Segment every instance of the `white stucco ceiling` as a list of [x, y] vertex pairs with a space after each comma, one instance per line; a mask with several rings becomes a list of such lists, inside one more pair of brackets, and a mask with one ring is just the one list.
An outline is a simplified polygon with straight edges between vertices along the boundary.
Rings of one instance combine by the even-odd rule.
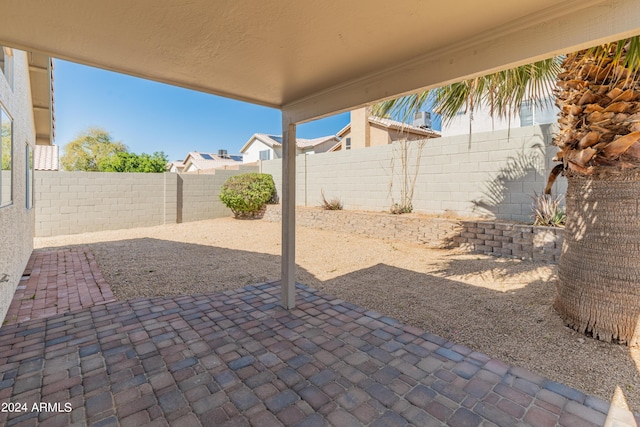
[[3, 0], [0, 7], [0, 43], [82, 63], [233, 98], [291, 111], [292, 117], [299, 121], [346, 109], [383, 98], [598, 43], [640, 33], [640, 3], [636, 0], [516, 0], [458, 0], [454, 2], [426, 0], [326, 0], [322, 1], [188, 0], [111, 0], [102, 2], [81, 0]]

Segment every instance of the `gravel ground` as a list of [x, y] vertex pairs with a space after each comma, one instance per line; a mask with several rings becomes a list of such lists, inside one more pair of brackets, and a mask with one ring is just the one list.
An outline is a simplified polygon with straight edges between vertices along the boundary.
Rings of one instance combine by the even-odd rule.
[[[419, 245], [380, 240], [354, 235], [297, 227], [297, 247], [298, 281], [364, 307], [377, 311], [512, 364], [524, 367], [544, 376], [609, 401], [618, 403], [640, 413], [640, 351], [587, 338], [565, 327], [552, 308], [556, 267], [551, 265], [465, 253], [457, 250], [433, 250]], [[214, 292], [280, 278], [280, 225], [262, 220], [238, 220], [225, 218], [191, 223], [35, 239], [36, 248], [89, 245], [115, 295], [120, 300], [143, 297]]]

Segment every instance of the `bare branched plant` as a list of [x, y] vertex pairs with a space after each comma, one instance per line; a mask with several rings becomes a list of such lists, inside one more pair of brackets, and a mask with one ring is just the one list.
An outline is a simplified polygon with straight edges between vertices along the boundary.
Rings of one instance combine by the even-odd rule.
[[329, 200], [325, 197], [324, 190], [321, 190], [322, 203], [321, 207], [325, 210], [341, 210], [343, 209], [343, 205], [340, 199], [336, 197], [329, 199]]
[[[409, 213], [413, 211], [413, 207], [412, 203], [417, 179], [420, 169], [420, 165], [422, 157], [422, 152], [427, 142], [427, 139], [414, 141], [402, 140], [394, 142], [393, 153], [391, 160], [391, 176], [389, 188], [389, 193], [391, 194], [392, 204], [390, 211], [393, 214], [398, 214]], [[396, 176], [399, 178], [400, 192], [400, 198], [397, 203], [393, 196], [393, 187]], [[399, 169], [396, 174], [396, 168], [399, 162]]]

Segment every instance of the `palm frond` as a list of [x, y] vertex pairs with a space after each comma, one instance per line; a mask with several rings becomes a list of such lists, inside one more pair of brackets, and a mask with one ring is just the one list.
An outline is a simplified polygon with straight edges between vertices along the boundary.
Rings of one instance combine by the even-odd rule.
[[530, 99], [535, 107], [551, 98], [553, 94], [555, 78], [560, 71], [561, 58], [552, 58], [531, 64], [459, 82], [376, 104], [372, 110], [374, 115], [383, 116], [394, 115], [404, 122], [430, 103], [433, 111], [442, 116], [443, 122], [446, 123], [453, 119], [459, 112], [473, 112], [476, 108], [487, 107], [492, 116], [505, 118], [517, 112], [523, 100]]
[[381, 102], [373, 105], [371, 111], [374, 116], [381, 117], [389, 117], [392, 115], [399, 117], [401, 121], [406, 121], [409, 119], [425, 105], [426, 105], [431, 95], [430, 90], [425, 91], [394, 99]]

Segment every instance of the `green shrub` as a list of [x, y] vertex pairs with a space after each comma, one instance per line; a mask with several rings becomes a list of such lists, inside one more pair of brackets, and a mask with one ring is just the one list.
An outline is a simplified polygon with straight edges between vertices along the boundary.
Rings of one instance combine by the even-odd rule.
[[255, 217], [263, 212], [266, 204], [274, 198], [275, 190], [275, 185], [271, 174], [248, 173], [232, 176], [223, 184], [220, 194], [220, 199], [234, 214], [235, 218], [244, 218]]

